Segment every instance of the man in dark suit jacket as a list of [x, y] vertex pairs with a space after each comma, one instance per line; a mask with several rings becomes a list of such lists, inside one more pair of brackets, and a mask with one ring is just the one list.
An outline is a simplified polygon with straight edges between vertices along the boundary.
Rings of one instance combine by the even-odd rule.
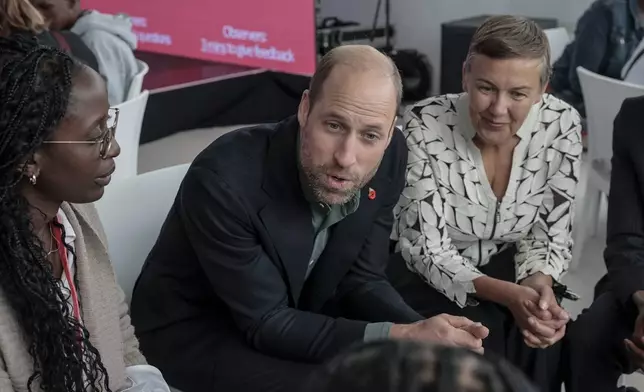
[[394, 126], [401, 89], [400, 77], [392, 62], [370, 46], [347, 46], [332, 51], [322, 61], [308, 91], [303, 96], [297, 116], [277, 124], [241, 129], [219, 138], [195, 160], [185, 178], [159, 238], [144, 267], [133, 294], [132, 315], [142, 349], [149, 361], [159, 367], [170, 384], [186, 392], [219, 391], [298, 391], [315, 365], [355, 342], [392, 337], [405, 337], [441, 341], [478, 349], [488, 330], [463, 318], [440, 316], [425, 320], [409, 307], [387, 281], [385, 273], [394, 206], [403, 188], [407, 158], [404, 137]]
[[613, 149], [607, 231], [607, 245], [604, 255], [608, 271], [608, 287], [573, 324], [568, 333], [571, 371], [566, 387], [567, 392], [635, 390], [616, 387], [620, 375], [644, 368], [644, 133], [642, 129], [642, 113], [644, 109], [644, 96], [625, 100], [614, 122]]

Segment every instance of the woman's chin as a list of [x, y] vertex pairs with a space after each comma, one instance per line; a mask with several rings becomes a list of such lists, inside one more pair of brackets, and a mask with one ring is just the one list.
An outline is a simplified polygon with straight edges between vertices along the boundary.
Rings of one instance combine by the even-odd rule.
[[72, 198], [67, 197], [69, 199], [64, 201], [75, 204], [85, 204], [97, 202], [99, 200], [103, 197], [105, 191], [105, 187], [99, 186], [95, 186], [94, 188], [76, 196]]
[[488, 145], [493, 145], [497, 146], [506, 144], [512, 141], [514, 135], [508, 125], [504, 127], [496, 128], [483, 127], [476, 131], [481, 141]]

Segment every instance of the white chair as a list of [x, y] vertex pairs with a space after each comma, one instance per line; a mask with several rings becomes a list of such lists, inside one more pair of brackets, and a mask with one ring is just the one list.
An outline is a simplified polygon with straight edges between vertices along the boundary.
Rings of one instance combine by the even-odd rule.
[[597, 229], [602, 197], [609, 195], [612, 151], [613, 122], [623, 102], [627, 98], [644, 95], [644, 86], [635, 85], [596, 74], [579, 66], [577, 70], [582, 90], [587, 116], [588, 146], [588, 156], [589, 172], [587, 186], [584, 194], [584, 202], [581, 215], [577, 221], [577, 230], [571, 268], [577, 267], [584, 243], [591, 229], [593, 236], [597, 234]]
[[125, 293], [128, 303], [130, 302], [133, 288], [145, 260], [156, 241], [163, 223], [173, 203], [180, 185], [190, 165], [188, 164], [161, 169], [113, 183], [106, 187], [104, 196], [95, 204], [108, 239], [110, 258], [116, 274], [117, 281]]
[[559, 27], [557, 28], [545, 29], [544, 32], [548, 38], [551, 54], [551, 66], [557, 60], [561, 57], [566, 47], [570, 42], [570, 35], [567, 30], [563, 27]]
[[137, 175], [138, 171], [138, 157], [140, 137], [143, 120], [150, 92], [146, 90], [135, 98], [115, 106], [120, 112], [115, 137], [121, 148], [121, 152], [120, 156], [116, 158], [116, 170], [112, 177], [116, 181]]
[[149, 66], [144, 62], [140, 60], [137, 60], [138, 68], [138, 72], [133, 78], [131, 82], [126, 96], [126, 100], [131, 100], [135, 98], [141, 94], [143, 86], [143, 81], [145, 77], [149, 71]]

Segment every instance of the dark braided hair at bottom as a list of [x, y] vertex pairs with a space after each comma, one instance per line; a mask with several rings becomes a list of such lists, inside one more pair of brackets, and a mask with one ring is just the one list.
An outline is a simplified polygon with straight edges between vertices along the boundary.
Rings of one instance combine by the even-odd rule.
[[35, 38], [17, 34], [7, 38], [0, 38], [0, 286], [22, 327], [29, 353], [33, 359], [34, 372], [29, 381], [29, 392], [102, 392], [109, 391], [109, 379], [97, 349], [90, 342], [88, 332], [72, 315], [67, 304], [69, 293], [63, 291], [54, 276], [43, 245], [34, 232], [30, 218], [32, 209], [19, 190], [25, 164], [44, 141], [50, 138], [67, 113], [75, 77], [84, 67], [59, 50], [38, 45]]
[[500, 357], [487, 354], [485, 357], [465, 349], [438, 345], [432, 345], [414, 341], [382, 340], [358, 345], [339, 355], [313, 374], [309, 382], [300, 392], [537, 392], [537, 390], [520, 371]]

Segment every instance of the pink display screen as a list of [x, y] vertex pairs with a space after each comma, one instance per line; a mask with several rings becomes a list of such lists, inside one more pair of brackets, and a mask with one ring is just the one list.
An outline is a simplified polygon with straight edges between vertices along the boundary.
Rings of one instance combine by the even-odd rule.
[[83, 8], [114, 14], [125, 13], [132, 18], [134, 29], [138, 37], [140, 50], [205, 60], [230, 63], [291, 73], [309, 75], [314, 72], [316, 60], [314, 0], [186, 0], [182, 1], [156, 0], [83, 0]]

